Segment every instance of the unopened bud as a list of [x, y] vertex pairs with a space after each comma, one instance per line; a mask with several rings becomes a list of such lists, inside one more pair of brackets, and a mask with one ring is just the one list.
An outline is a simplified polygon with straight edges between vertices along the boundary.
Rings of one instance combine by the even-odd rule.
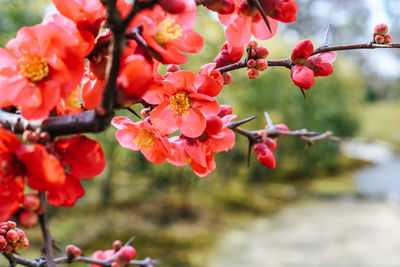
[[15, 243], [19, 240], [19, 236], [17, 232], [14, 230], [9, 230], [6, 234], [6, 240], [10, 243]]
[[251, 68], [255, 68], [257, 64], [257, 61], [254, 59], [249, 59], [247, 62], [247, 67]]
[[29, 211], [33, 211], [37, 210], [40, 206], [40, 201], [39, 197], [35, 194], [25, 194], [23, 197], [22, 204], [23, 208]]
[[230, 84], [232, 81], [232, 76], [230, 72], [225, 72], [221, 75], [223, 75], [224, 83], [224, 85]]
[[253, 41], [249, 41], [247, 44], [246, 48], [249, 49], [256, 49], [258, 47], [258, 43], [256, 41], [252, 40]]
[[268, 137], [264, 137], [263, 139], [263, 143], [265, 143], [271, 151], [275, 151], [277, 148], [277, 142], [273, 139]]
[[39, 219], [37, 213], [30, 211], [23, 211], [21, 212], [20, 213], [18, 219], [22, 226], [26, 228], [30, 228], [34, 226], [38, 223]]
[[16, 223], [13, 221], [7, 221], [7, 225], [9, 228], [10, 229], [15, 229], [16, 227]]
[[374, 33], [377, 35], [382, 35], [382, 36], [386, 35], [388, 31], [388, 27], [387, 25], [383, 23], [380, 23], [376, 25], [374, 29]]
[[173, 64], [171, 64], [167, 66], [166, 71], [167, 72], [172, 72], [170, 73], [175, 72], [176, 72], [180, 70], [180, 69], [179, 65]]
[[269, 52], [267, 48], [265, 47], [259, 46], [261, 47], [257, 47], [256, 49], [257, 57], [260, 58], [266, 58], [269, 54]]
[[123, 265], [124, 265], [128, 264], [131, 260], [135, 258], [136, 254], [136, 249], [131, 246], [123, 246], [115, 255], [115, 257], [116, 261]]
[[385, 41], [385, 37], [381, 35], [376, 35], [375, 38], [375, 42], [378, 44], [383, 44]]
[[119, 240], [115, 240], [112, 245], [113, 249], [116, 251], [120, 250], [121, 249], [123, 245], [121, 241]]
[[247, 74], [250, 79], [256, 79], [259, 75], [259, 74], [258, 70], [254, 68], [250, 68], [249, 70], [248, 68]]
[[177, 14], [182, 12], [186, 9], [186, 5], [184, 0], [160, 0], [159, 3], [164, 10], [169, 13], [173, 14]]
[[218, 115], [218, 116], [222, 118], [223, 117], [227, 115], [231, 115], [233, 111], [232, 107], [228, 105], [220, 105], [220, 111]]
[[392, 40], [392, 38], [390, 34], [386, 34], [384, 37], [384, 39], [385, 37], [384, 44], [389, 45], [387, 44], [391, 44]]
[[257, 70], [262, 71], [266, 70], [268, 67], [268, 63], [265, 59], [259, 58], [261, 59], [257, 59], [256, 64], [256, 66]]

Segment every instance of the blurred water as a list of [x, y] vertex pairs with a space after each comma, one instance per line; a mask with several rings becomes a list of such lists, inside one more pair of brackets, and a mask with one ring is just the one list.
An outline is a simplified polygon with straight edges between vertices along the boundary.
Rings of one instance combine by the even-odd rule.
[[345, 200], [305, 202], [289, 207], [270, 219], [260, 219], [228, 232], [217, 245], [208, 267], [226, 266], [233, 267], [251, 266], [256, 267], [359, 267], [400, 267], [400, 217], [398, 211], [382, 201], [350, 200]]
[[248, 266], [256, 267], [400, 267], [400, 157], [395, 157], [386, 144], [379, 142], [367, 144], [361, 142], [350, 143], [342, 149], [347, 155], [370, 160], [376, 164], [362, 169], [355, 175], [354, 180], [364, 198], [350, 196], [335, 198], [328, 200], [318, 199], [311, 201], [304, 201], [286, 208], [274, 216], [253, 221], [226, 232], [214, 249], [208, 267], [217, 267], [221, 266], [238, 267]]

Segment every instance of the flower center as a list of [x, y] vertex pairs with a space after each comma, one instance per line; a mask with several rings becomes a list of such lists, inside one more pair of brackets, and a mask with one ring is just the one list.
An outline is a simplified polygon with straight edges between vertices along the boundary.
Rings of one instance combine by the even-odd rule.
[[49, 76], [49, 66], [45, 59], [40, 56], [34, 55], [36, 56], [28, 55], [23, 57], [18, 60], [18, 67], [19, 71], [24, 77], [28, 79], [33, 83], [41, 82]]
[[182, 27], [179, 25], [174, 25], [175, 21], [176, 20], [169, 18], [167, 18], [161, 22], [157, 25], [159, 30], [158, 31], [155, 35], [153, 35], [154, 40], [160, 45], [162, 46], [166, 44], [171, 41], [175, 40], [181, 37], [182, 35]]
[[155, 142], [154, 138], [153, 133], [145, 129], [142, 129], [138, 135], [133, 141], [139, 148], [140, 149], [144, 149], [146, 150], [153, 146]]
[[66, 105], [67, 107], [74, 108], [80, 108], [81, 106], [79, 102], [79, 97], [80, 89], [78, 86], [72, 93], [68, 99]]
[[187, 92], [182, 91], [175, 94], [175, 95], [170, 98], [170, 108], [175, 114], [180, 115], [188, 115], [189, 113], [189, 108], [191, 105], [191, 100], [189, 97]]

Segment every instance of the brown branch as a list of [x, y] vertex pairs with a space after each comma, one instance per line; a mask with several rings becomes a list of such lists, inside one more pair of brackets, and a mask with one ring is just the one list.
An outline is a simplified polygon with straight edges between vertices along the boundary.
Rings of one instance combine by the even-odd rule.
[[[239, 69], [247, 67], [247, 63], [246, 60], [243, 60], [243, 61], [236, 63], [235, 63], [221, 67], [215, 69], [219, 71], [222, 72], [220, 73], [227, 72], [233, 70]], [[278, 66], [282, 66], [290, 69], [292, 65], [292, 64], [288, 59], [285, 59], [281, 60], [268, 60], [268, 66], [273, 67]]]
[[379, 44], [373, 43], [365, 43], [363, 44], [354, 44], [344, 45], [330, 46], [320, 47], [314, 50], [313, 55], [325, 52], [334, 51], [354, 50], [365, 49], [369, 49], [390, 48], [400, 48], [400, 43], [395, 43], [388, 45]]
[[[68, 263], [69, 264], [75, 262], [79, 262], [91, 264], [95, 264], [106, 267], [110, 267], [112, 262], [114, 261], [110, 260], [103, 260], [105, 261], [91, 259], [91, 258], [80, 256], [70, 259], [66, 256], [55, 259], [56, 264]], [[154, 260], [148, 257], [143, 260], [131, 260], [128, 266], [132, 266], [136, 265], [143, 266], [158, 264], [161, 262], [158, 260]]]
[[[43, 213], [39, 215], [39, 221], [41, 228], [44, 241], [45, 251], [45, 255], [47, 262], [47, 267], [54, 267], [56, 266], [54, 262], [53, 243], [53, 239], [50, 233], [50, 231], [47, 219], [46, 212], [44, 211]], [[40, 191], [39, 196], [40, 200], [43, 210], [46, 210], [44, 209], [46, 198], [45, 193]]]
[[29, 267], [39, 267], [46, 266], [44, 265], [48, 262], [43, 258], [41, 258], [37, 260], [30, 260], [14, 254], [8, 253], [10, 254], [4, 253], [3, 255], [5, 256], [10, 263], [10, 266], [17, 266], [12, 264], [17, 264]]

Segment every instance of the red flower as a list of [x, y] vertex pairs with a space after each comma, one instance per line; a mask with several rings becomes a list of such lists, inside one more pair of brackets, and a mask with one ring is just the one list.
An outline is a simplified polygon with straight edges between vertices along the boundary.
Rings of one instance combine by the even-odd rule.
[[176, 166], [183, 166], [189, 164], [197, 176], [204, 177], [214, 170], [216, 166], [214, 158], [214, 153], [231, 150], [235, 142], [235, 136], [232, 130], [228, 129], [228, 125], [237, 115], [228, 115], [222, 118], [214, 115], [208, 117], [207, 118], [207, 125], [205, 130], [199, 138], [195, 139], [183, 136], [170, 138], [171, 146], [171, 152], [167, 159], [168, 162]]
[[266, 13], [271, 17], [282, 22], [288, 23], [292, 22], [296, 20], [297, 10], [297, 5], [295, 1], [293, 0], [263, 0], [262, 5]]
[[307, 67], [303, 65], [297, 64], [299, 65], [294, 65], [291, 69], [291, 77], [295, 85], [296, 85], [303, 89], [309, 89], [315, 84], [314, 73], [312, 70]]
[[336, 57], [336, 53], [332, 52], [326, 52], [316, 55], [312, 56], [307, 59], [307, 67], [308, 67], [314, 71], [314, 75], [315, 77], [322, 76], [328, 76], [333, 73], [334, 69], [332, 63], [335, 61]]
[[315, 81], [314, 77], [321, 76], [327, 76], [333, 73], [333, 66], [332, 64], [336, 58], [336, 54], [333, 52], [327, 52], [312, 56], [314, 50], [312, 42], [309, 40], [303, 40], [298, 42], [293, 50], [291, 57], [292, 62], [295, 64], [291, 69], [291, 76], [294, 83], [301, 88], [306, 89], [310, 89], [314, 85]]
[[203, 41], [202, 37], [191, 29], [193, 27], [195, 20], [196, 5], [193, 5], [191, 0], [188, 11], [176, 15], [172, 15], [164, 11], [159, 5], [155, 5], [152, 10], [147, 9], [140, 12], [136, 15], [130, 26], [143, 25], [143, 30], [142, 35], [148, 44], [157, 54], [155, 58], [163, 64], [184, 64], [187, 60], [187, 56], [181, 53], [182, 52], [196, 53], [200, 51], [203, 45]]
[[68, 31], [71, 28], [64, 29], [60, 26], [57, 26], [58, 22], [63, 26], [66, 19], [59, 15], [55, 15], [50, 19], [46, 20], [46, 24], [22, 28], [18, 31], [16, 39], [10, 40], [7, 45], [8, 50], [0, 48], [0, 56], [2, 60], [0, 63], [0, 107], [15, 106], [20, 107], [22, 116], [28, 119], [44, 119], [55, 106], [60, 98], [67, 99], [78, 85], [83, 73], [84, 63], [84, 57], [87, 47], [81, 48], [80, 45], [82, 40], [80, 35], [77, 31], [73, 32]]
[[233, 46], [228, 42], [226, 41], [223, 45], [220, 52], [214, 61], [216, 64], [216, 68], [228, 65], [239, 62], [243, 55], [244, 51], [243, 46]]
[[254, 147], [254, 151], [260, 163], [269, 168], [275, 168], [276, 166], [276, 161], [274, 156], [270, 148], [264, 143], [256, 143]]
[[204, 78], [189, 71], [179, 71], [168, 74], [167, 78], [154, 83], [143, 97], [148, 103], [158, 105], [150, 114], [150, 118], [152, 125], [168, 135], [178, 129], [186, 136], [193, 138], [200, 136], [206, 127], [206, 115], [218, 114], [219, 110], [219, 106], [216, 100], [209, 95], [215, 95], [217, 90], [211, 86], [203, 87]]
[[294, 64], [303, 64], [307, 59], [307, 58], [311, 56], [314, 50], [314, 48], [312, 42], [309, 40], [302, 40], [297, 43], [292, 52], [291, 59]]
[[269, 30], [265, 22], [260, 15], [256, 6], [245, 0], [236, 0], [236, 8], [234, 13], [225, 15], [219, 14], [219, 19], [221, 23], [227, 27], [225, 32], [225, 36], [227, 40], [231, 45], [236, 46], [242, 46], [248, 42], [251, 38], [251, 36], [261, 40], [265, 40], [273, 37], [277, 30], [278, 24], [276, 20], [269, 17], [268, 18], [271, 27], [272, 33]]
[[23, 163], [18, 160], [16, 153], [20, 148], [21, 144], [18, 138], [12, 133], [4, 129], [0, 128], [0, 222], [6, 220], [14, 214], [22, 201], [24, 190], [24, 181], [23, 177], [25, 173]]
[[166, 158], [170, 151], [170, 145], [167, 138], [162, 132], [147, 121], [142, 121], [135, 123], [129, 119], [125, 117], [117, 117], [112, 120], [112, 124], [118, 129], [116, 133], [116, 138], [121, 146], [136, 151], [140, 150], [147, 160], [156, 163], [160, 163], [164, 162]]
[[97, 76], [91, 72], [90, 71], [86, 71], [83, 76], [82, 81], [82, 101], [84, 108], [89, 109], [94, 109], [99, 106], [102, 100], [105, 84], [105, 79]]
[[88, 179], [98, 175], [105, 169], [105, 159], [104, 154], [99, 143], [84, 136], [76, 136], [74, 137], [58, 139], [55, 143], [50, 145], [48, 148], [59, 160], [66, 172], [66, 177], [64, 185], [60, 183], [58, 187], [49, 189], [47, 196], [49, 203], [56, 206], [73, 206], [78, 198], [84, 195], [84, 190], [81, 185], [79, 179]]
[[91, 33], [95, 36], [98, 34], [101, 24], [105, 19], [106, 14], [104, 5], [98, 0], [51, 0], [56, 7], [59, 12], [66, 17], [74, 21], [77, 25], [78, 29], [83, 31], [87, 31]]

